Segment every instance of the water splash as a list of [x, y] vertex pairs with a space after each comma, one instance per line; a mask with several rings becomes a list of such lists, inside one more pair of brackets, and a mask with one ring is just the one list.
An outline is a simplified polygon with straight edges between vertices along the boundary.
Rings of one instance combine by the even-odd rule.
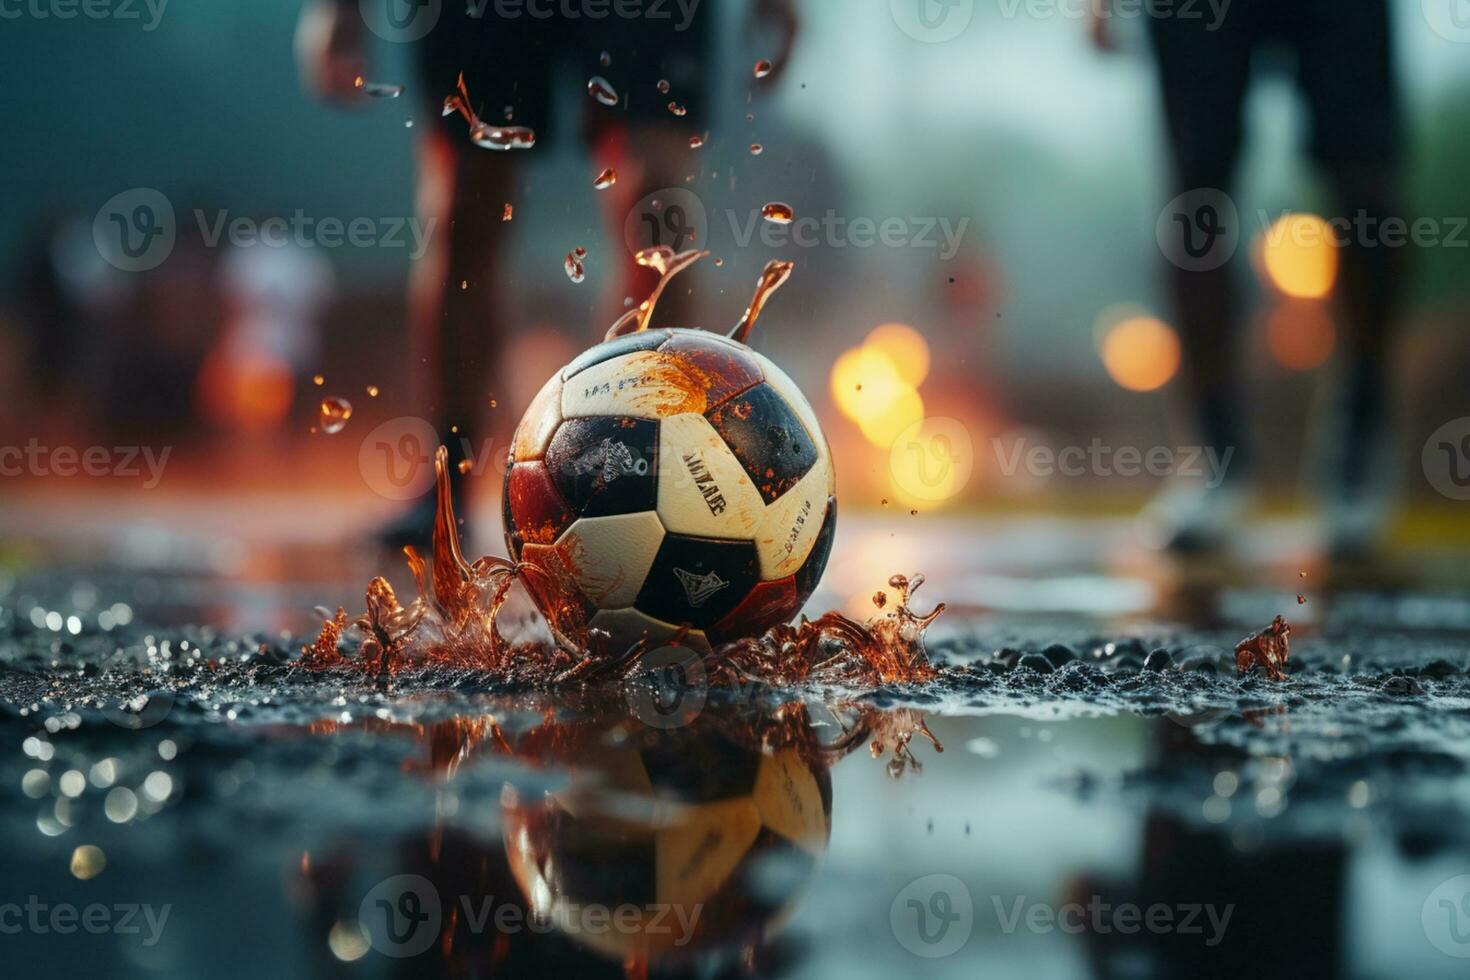
[[357, 76], [354, 81], [355, 88], [360, 92], [368, 97], [394, 99], [398, 98], [406, 88], [402, 85], [384, 83], [368, 82], [361, 76]]
[[341, 432], [346, 426], [352, 415], [352, 405], [347, 399], [335, 396], [330, 396], [320, 401], [319, 412], [319, 423], [321, 430], [327, 434], [335, 434]]
[[[446, 667], [488, 675], [506, 683], [540, 686], [584, 685], [626, 679], [634, 675], [649, 642], [646, 637], [625, 649], [612, 649], [606, 632], [587, 626], [587, 609], [563, 571], [489, 555], [470, 563], [463, 554], [448, 476], [448, 452], [442, 446], [435, 457], [437, 492], [432, 558], [426, 561], [412, 546], [404, 550], [416, 584], [417, 597], [403, 606], [386, 578], [375, 577], [366, 589], [365, 612], [351, 620], [343, 608], [324, 622], [317, 639], [303, 650], [300, 664], [309, 671], [348, 670], [388, 681], [406, 667]], [[863, 624], [834, 611], [814, 619], [776, 626], [760, 637], [728, 643], [704, 657], [711, 683], [845, 683], [861, 685], [929, 680], [937, 675], [925, 652], [923, 632], [945, 610], [942, 603], [923, 616], [910, 610], [907, 603], [924, 578], [896, 575], [888, 581], [898, 599]], [[537, 610], [544, 637], [512, 643], [501, 633], [501, 621], [517, 586]]]
[[790, 261], [772, 260], [765, 266], [750, 304], [746, 309], [741, 319], [727, 336], [741, 343], [745, 343], [758, 318], [770, 296], [788, 280], [794, 267], [794, 263]]
[[789, 205], [782, 202], [772, 202], [765, 205], [762, 210], [762, 217], [766, 220], [775, 224], [786, 225], [792, 223], [795, 217], [793, 208]]
[[1281, 681], [1286, 679], [1285, 667], [1290, 655], [1289, 642], [1292, 627], [1278, 614], [1269, 626], [1262, 630], [1250, 634], [1238, 642], [1235, 648], [1237, 674], [1245, 674], [1253, 667], [1259, 667], [1272, 680]]
[[611, 340], [617, 337], [647, 329], [658, 300], [673, 277], [686, 268], [709, 254], [708, 250], [692, 250], [677, 254], [669, 246], [657, 246], [641, 250], [634, 255], [637, 264], [652, 268], [662, 277], [647, 299], [617, 320], [608, 330], [604, 339]]
[[617, 180], [617, 173], [614, 168], [608, 167], [601, 171], [598, 176], [594, 179], [593, 185], [596, 190], [604, 190], [613, 186]]
[[601, 105], [612, 107], [617, 105], [619, 101], [619, 96], [616, 90], [607, 79], [600, 76], [593, 76], [587, 83], [588, 94]]
[[585, 248], [577, 247], [566, 254], [564, 261], [564, 269], [569, 280], [574, 283], [582, 283], [586, 277], [585, 265], [584, 261], [587, 253]]
[[498, 151], [505, 151], [517, 149], [529, 149], [535, 145], [536, 137], [534, 130], [526, 127], [512, 126], [496, 126], [484, 122], [471, 107], [471, 100], [461, 71], [457, 81], [456, 91], [445, 98], [442, 113], [446, 117], [458, 113], [466, 120], [471, 141], [481, 147]]

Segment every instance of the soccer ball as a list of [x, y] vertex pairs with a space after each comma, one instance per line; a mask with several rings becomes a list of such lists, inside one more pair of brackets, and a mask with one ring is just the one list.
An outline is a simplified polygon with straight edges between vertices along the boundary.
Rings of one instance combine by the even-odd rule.
[[705, 330], [668, 329], [630, 333], [587, 350], [552, 378], [533, 400], [514, 436], [502, 499], [506, 537], [512, 558], [549, 569], [577, 585], [593, 626], [607, 631], [615, 644], [630, 645], [647, 632], [651, 645], [659, 645], [687, 626], [685, 644], [697, 649], [761, 632], [791, 619], [811, 595], [827, 562], [835, 524], [835, 476], [826, 440], [811, 407], [792, 380], [769, 360], [746, 346]]
[[[828, 847], [831, 824], [832, 786], [828, 769], [789, 746], [762, 753], [708, 727], [628, 734], [620, 741], [580, 745], [565, 787], [554, 792], [508, 785], [501, 797], [502, 832], [510, 869], [532, 913], [598, 953], [622, 961], [653, 961], [760, 943], [777, 931]], [[589, 907], [603, 907], [629, 917], [622, 928], [589, 929], [581, 913]]]

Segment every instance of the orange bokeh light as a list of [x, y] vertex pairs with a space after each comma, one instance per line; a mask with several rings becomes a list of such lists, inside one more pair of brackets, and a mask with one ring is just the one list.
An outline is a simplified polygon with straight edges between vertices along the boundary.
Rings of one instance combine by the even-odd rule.
[[1154, 317], [1140, 316], [1127, 319], [1112, 327], [1102, 340], [1101, 357], [1107, 372], [1117, 384], [1128, 390], [1142, 392], [1157, 390], [1173, 378], [1179, 367], [1181, 356], [1178, 338], [1168, 325]]
[[1336, 339], [1336, 331], [1329, 312], [1322, 304], [1315, 302], [1288, 302], [1280, 304], [1269, 313], [1266, 323], [1266, 342], [1269, 353], [1282, 366], [1295, 371], [1308, 371], [1320, 366], [1332, 355]]

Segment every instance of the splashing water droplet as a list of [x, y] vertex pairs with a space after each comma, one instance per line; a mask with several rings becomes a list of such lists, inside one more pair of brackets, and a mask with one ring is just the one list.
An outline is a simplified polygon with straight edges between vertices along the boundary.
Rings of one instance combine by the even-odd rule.
[[493, 409], [498, 407], [498, 400], [494, 398], [490, 398], [490, 407]]
[[755, 117], [753, 113], [747, 113], [745, 117], [745, 122], [753, 122]]
[[535, 145], [536, 137], [534, 130], [526, 127], [510, 126], [493, 126], [483, 123], [478, 123], [470, 130], [470, 138], [477, 146], [498, 151], [505, 151], [517, 149], [529, 149]]
[[611, 84], [601, 76], [593, 76], [587, 83], [588, 94], [600, 104], [606, 106], [616, 106], [619, 101], [618, 93]]
[[681, 118], [687, 114], [687, 110], [685, 106], [677, 102], [670, 102], [668, 105], [668, 110], [674, 115]]
[[764, 78], [770, 75], [773, 69], [772, 63], [768, 60], [762, 59], [756, 62], [753, 69], [754, 77], [758, 79]]
[[788, 205], [782, 202], [772, 202], [765, 205], [762, 210], [762, 217], [766, 220], [776, 224], [786, 225], [791, 223], [794, 219], [794, 210]]
[[698, 149], [702, 147], [705, 141], [703, 136], [693, 136], [689, 138], [689, 145], [691, 149]]
[[593, 185], [596, 190], [603, 190], [609, 188], [615, 184], [617, 180], [617, 174], [614, 168], [609, 167], [604, 169], [595, 179]]
[[366, 386], [366, 393], [372, 398], [377, 398], [381, 390], [375, 385], [370, 384]]
[[572, 283], [582, 283], [585, 279], [585, 266], [583, 260], [586, 253], [584, 249], [580, 247], [566, 254], [564, 262], [564, 270]]
[[323, 432], [330, 434], [335, 434], [342, 431], [345, 427], [352, 414], [352, 407], [349, 401], [343, 398], [332, 396], [323, 399], [320, 404], [320, 426]]
[[759, 143], [752, 143], [750, 146], [750, 151], [751, 155], [758, 156], [762, 154], [764, 149], [763, 145]]
[[502, 218], [502, 222], [510, 222], [513, 218], [513, 206], [509, 203], [505, 203], [503, 207]]
[[610, 53], [606, 51], [601, 51], [599, 58], [599, 63], [602, 67], [606, 67], [610, 66], [612, 59]]
[[462, 474], [468, 475], [473, 468], [473, 462], [469, 459], [462, 459], [457, 465], [458, 471]]
[[659, 93], [666, 94], [670, 91], [671, 87], [669, 82], [665, 79], [658, 80], [657, 87]]
[[319, 387], [324, 384], [324, 376], [320, 374], [314, 375], [312, 380], [314, 385]]
[[375, 98], [397, 98], [404, 92], [404, 86], [384, 83], [367, 82], [362, 76], [357, 76], [354, 83], [356, 88], [365, 95]]
[[722, 267], [724, 263], [723, 258], [714, 258], [714, 265], [717, 267]]

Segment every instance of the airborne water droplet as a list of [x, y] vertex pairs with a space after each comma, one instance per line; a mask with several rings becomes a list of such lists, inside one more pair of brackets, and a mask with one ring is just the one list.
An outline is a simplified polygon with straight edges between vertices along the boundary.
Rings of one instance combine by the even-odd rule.
[[658, 80], [657, 87], [658, 91], [662, 94], [667, 94], [670, 90], [671, 87], [669, 82], [665, 79]]
[[686, 107], [680, 103], [676, 102], [670, 102], [668, 105], [668, 110], [676, 116], [681, 117], [685, 116], [688, 113]]
[[756, 62], [754, 66], [754, 77], [758, 79], [764, 78], [770, 75], [773, 66], [769, 60], [761, 59]]
[[700, 136], [693, 136], [689, 138], [689, 145], [691, 149], [700, 149], [704, 144], [704, 137]]
[[594, 185], [595, 189], [602, 190], [606, 189], [614, 185], [617, 180], [617, 174], [614, 168], [609, 167], [604, 169], [594, 180]]
[[398, 98], [404, 90], [404, 86], [384, 83], [367, 82], [362, 76], [357, 76], [355, 80], [355, 87], [365, 95], [376, 98]]
[[313, 384], [317, 386], [322, 386], [324, 383], [324, 376], [320, 374], [313, 375]]
[[602, 67], [606, 67], [610, 66], [612, 59], [610, 53], [606, 51], [602, 51], [599, 57], [599, 63]]
[[334, 396], [323, 398], [320, 404], [320, 424], [322, 431], [328, 434], [335, 434], [343, 430], [352, 414], [352, 406], [346, 399]]
[[536, 138], [534, 131], [530, 128], [513, 126], [497, 127], [481, 122], [472, 127], [469, 138], [477, 145], [489, 149], [500, 151], [516, 149], [527, 149], [534, 146]]
[[372, 398], [378, 397], [380, 390], [378, 386], [370, 384], [371, 385], [366, 386], [366, 393]]
[[564, 270], [572, 283], [582, 283], [585, 278], [585, 267], [582, 261], [586, 254], [585, 249], [580, 247], [566, 254], [564, 262]]
[[593, 76], [587, 83], [588, 92], [596, 101], [605, 106], [617, 106], [619, 99], [618, 94], [611, 84], [601, 76]]
[[502, 218], [503, 223], [513, 220], [513, 206], [509, 203], [505, 203], [503, 207]]
[[763, 153], [763, 145], [759, 143], [752, 143], [750, 146], [750, 151], [751, 155], [758, 156]]
[[794, 219], [794, 211], [790, 206], [782, 202], [772, 202], [765, 205], [762, 211], [762, 217], [766, 220], [776, 224], [790, 224]]

